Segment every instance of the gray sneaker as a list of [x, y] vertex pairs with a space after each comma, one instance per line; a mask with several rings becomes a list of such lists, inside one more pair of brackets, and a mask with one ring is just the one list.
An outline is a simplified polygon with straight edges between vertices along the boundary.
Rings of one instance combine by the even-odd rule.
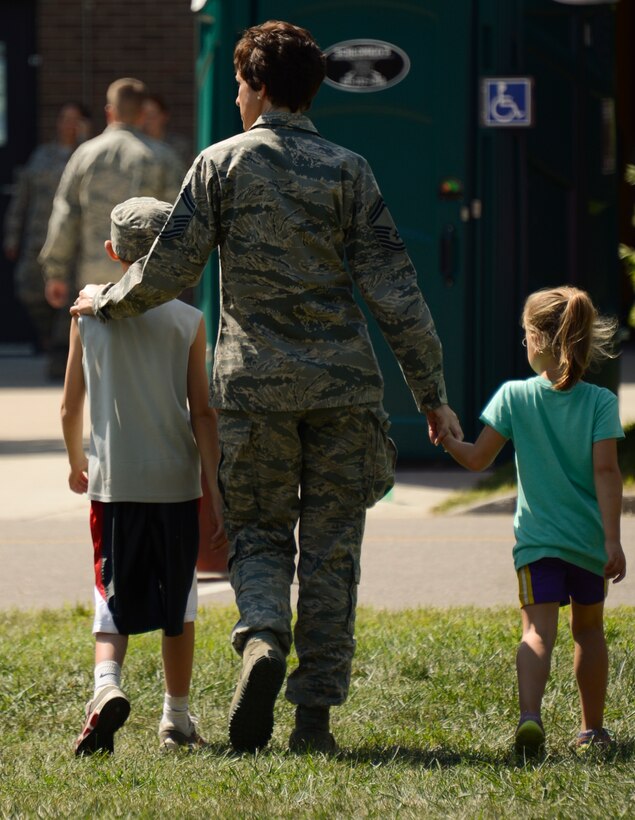
[[113, 753], [114, 749], [114, 733], [121, 727], [128, 717], [130, 710], [130, 703], [121, 689], [115, 685], [110, 684], [103, 687], [98, 690], [93, 700], [86, 705], [86, 718], [83, 729], [75, 743], [75, 755], [80, 756], [93, 754], [98, 752]]
[[193, 722], [190, 720], [190, 731], [186, 734], [180, 731], [170, 722], [162, 719], [159, 726], [159, 736], [160, 750], [168, 752], [178, 751], [182, 749], [189, 752], [197, 751], [209, 747], [209, 744], [199, 735]]
[[275, 701], [283, 683], [286, 672], [286, 658], [272, 632], [259, 632], [252, 634], [245, 644], [242, 659], [242, 669], [230, 707], [229, 718], [229, 737], [232, 745], [236, 751], [254, 752], [267, 744], [273, 732]]

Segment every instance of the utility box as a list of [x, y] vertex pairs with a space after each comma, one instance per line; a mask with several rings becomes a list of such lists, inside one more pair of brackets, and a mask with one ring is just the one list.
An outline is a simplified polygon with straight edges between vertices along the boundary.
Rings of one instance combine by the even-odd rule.
[[[308, 113], [322, 135], [367, 157], [410, 255], [442, 341], [449, 400], [469, 437], [477, 433], [479, 411], [501, 381], [530, 374], [522, 348], [519, 318], [525, 295], [539, 287], [570, 283], [588, 290], [603, 311], [617, 313], [619, 294], [617, 239], [613, 40], [615, 7], [603, 5], [579, 7], [548, 0], [421, 0], [399, 4], [388, 0], [342, 0], [320, 3], [277, 0], [208, 0], [199, 15], [199, 132], [200, 148], [241, 130], [231, 53], [243, 28], [272, 19], [285, 19], [309, 29], [327, 56], [328, 76]], [[371, 335], [385, 380], [385, 404], [402, 461], [437, 458], [439, 452], [428, 443], [426, 421], [418, 412], [393, 355], [371, 319]], [[217, 277], [207, 275], [203, 303], [214, 324], [217, 320], [217, 297], [208, 289]]]

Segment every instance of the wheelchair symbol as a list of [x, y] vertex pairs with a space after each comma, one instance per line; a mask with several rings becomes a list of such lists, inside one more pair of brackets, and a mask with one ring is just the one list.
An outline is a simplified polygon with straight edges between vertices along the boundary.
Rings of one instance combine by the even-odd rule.
[[511, 95], [507, 93], [507, 83], [503, 82], [498, 82], [496, 88], [497, 92], [490, 102], [490, 114], [492, 119], [499, 123], [509, 123], [515, 120], [524, 120], [526, 116], [526, 112], [520, 110], [517, 103]]

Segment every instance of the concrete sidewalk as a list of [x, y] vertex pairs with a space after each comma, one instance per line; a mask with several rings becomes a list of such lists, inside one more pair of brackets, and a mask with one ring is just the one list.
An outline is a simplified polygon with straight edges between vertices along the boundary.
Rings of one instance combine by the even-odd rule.
[[[80, 603], [92, 606], [92, 549], [88, 524], [88, 500], [67, 490], [67, 464], [59, 425], [60, 386], [46, 385], [42, 360], [34, 357], [0, 356], [0, 568], [0, 608], [48, 608]], [[511, 513], [434, 515], [432, 509], [456, 490], [470, 487], [482, 477], [456, 467], [449, 461], [419, 469], [400, 470], [396, 487], [388, 497], [369, 512], [364, 542], [359, 602], [380, 608], [393, 609], [427, 606], [473, 605], [478, 606], [517, 605], [517, 591], [511, 556], [513, 540]], [[635, 352], [628, 351], [623, 360], [620, 404], [623, 422], [635, 420]], [[227, 582], [199, 582], [200, 604], [233, 604], [233, 595]], [[635, 569], [632, 577], [611, 589], [608, 605], [635, 604]], [[623, 543], [630, 565], [635, 568], [635, 517], [623, 517]]]

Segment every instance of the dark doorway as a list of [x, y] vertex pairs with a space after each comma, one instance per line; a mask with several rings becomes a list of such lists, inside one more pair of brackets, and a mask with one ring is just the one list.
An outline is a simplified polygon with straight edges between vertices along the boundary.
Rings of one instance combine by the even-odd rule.
[[[0, 5], [0, 225], [3, 224], [5, 212], [12, 193], [16, 173], [28, 158], [36, 143], [37, 81], [36, 30], [35, 0], [4, 0]], [[0, 345], [30, 344], [33, 334], [26, 314], [15, 300], [13, 288], [13, 266], [0, 250]]]

